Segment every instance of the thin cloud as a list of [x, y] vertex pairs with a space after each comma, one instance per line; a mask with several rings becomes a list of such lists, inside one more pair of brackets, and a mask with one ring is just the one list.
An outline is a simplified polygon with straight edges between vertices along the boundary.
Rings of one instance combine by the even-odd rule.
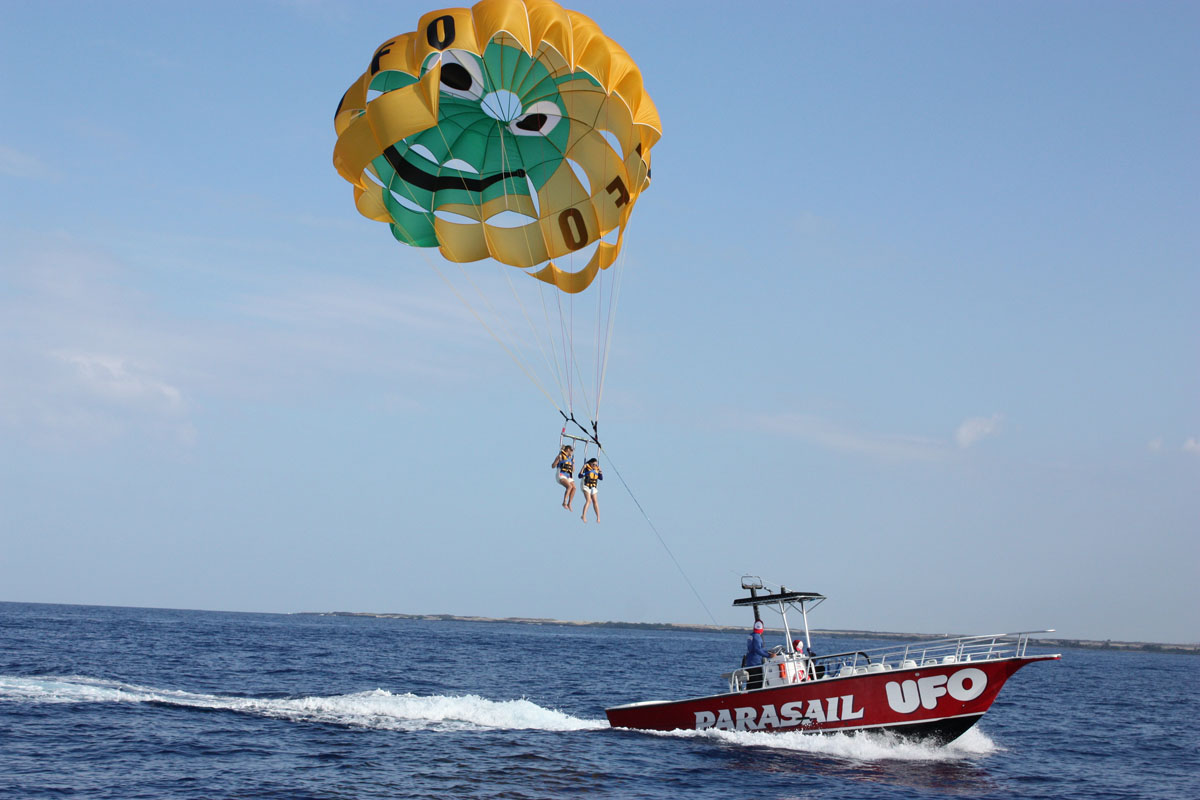
[[776, 415], [759, 415], [748, 418], [750, 426], [756, 430], [794, 437], [836, 451], [864, 455], [887, 460], [908, 461], [926, 461], [939, 460], [947, 456], [948, 448], [944, 443], [930, 438], [909, 435], [877, 434], [854, 430], [837, 423], [813, 415], [801, 414], [780, 414]]
[[120, 356], [60, 351], [51, 354], [56, 358], [73, 366], [81, 388], [91, 395], [124, 405], [144, 409], [148, 408], [173, 414], [182, 410], [182, 394], [179, 389], [152, 375], [149, 368]]
[[[189, 443], [197, 438], [189, 416], [213, 397], [233, 398], [290, 396], [329, 391], [349, 377], [366, 381], [377, 398], [393, 398], [389, 407], [403, 408], [407, 386], [426, 385], [458, 386], [477, 380], [481, 373], [512, 369], [496, 344], [444, 286], [427, 276], [404, 293], [378, 284], [325, 275], [277, 280], [275, 275], [251, 273], [225, 293], [185, 302], [178, 296], [138, 288], [139, 268], [64, 237], [21, 243], [0, 255], [0, 450], [7, 436], [60, 445], [102, 443], [138, 436]], [[171, 263], [172, 271], [199, 280], [206, 276], [207, 261]]]
[[27, 154], [0, 143], [0, 173], [12, 177], [26, 179], [53, 177], [57, 177], [56, 173], [47, 165], [35, 156]]
[[1200, 440], [1195, 437], [1189, 437], [1184, 443], [1182, 447], [1183, 451], [1189, 453], [1200, 455]]
[[955, 433], [955, 440], [960, 448], [968, 448], [985, 438], [995, 435], [999, 430], [1003, 417], [1000, 413], [996, 413], [988, 417], [972, 417], [965, 420], [959, 425]]

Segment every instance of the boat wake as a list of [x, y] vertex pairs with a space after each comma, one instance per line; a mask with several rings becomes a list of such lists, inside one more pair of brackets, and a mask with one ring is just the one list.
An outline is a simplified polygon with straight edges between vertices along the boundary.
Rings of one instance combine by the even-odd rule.
[[[216, 695], [142, 686], [81, 676], [0, 677], [0, 705], [6, 702], [49, 703], [123, 703], [156, 705], [209, 711], [221, 710], [283, 720], [331, 724], [383, 730], [413, 731], [529, 730], [568, 731], [610, 729], [607, 721], [583, 719], [524, 700], [493, 701], [474, 695], [461, 696], [398, 694], [380, 689], [342, 695], [281, 698], [263, 698]], [[973, 727], [957, 740], [945, 746], [909, 741], [888, 733], [838, 733], [818, 736], [796, 732], [744, 732], [717, 730], [660, 732], [642, 731], [650, 735], [711, 740], [728, 745], [800, 752], [856, 761], [955, 761], [988, 755], [1001, 749], [984, 733]]]
[[908, 740], [891, 733], [858, 732], [817, 735], [795, 732], [744, 732], [717, 730], [660, 732], [644, 731], [653, 735], [690, 738], [706, 738], [737, 746], [758, 747], [823, 755], [857, 761], [958, 761], [986, 756], [1003, 749], [977, 727], [970, 729], [957, 739], [946, 745]]
[[455, 696], [420, 696], [409, 693], [396, 694], [380, 689], [343, 695], [284, 698], [260, 698], [214, 695], [147, 687], [79, 676], [52, 676], [22, 677], [0, 676], [0, 702], [69, 703], [143, 703], [204, 710], [223, 710], [285, 720], [325, 723], [386, 730], [478, 730], [495, 729], [569, 731], [608, 728], [606, 721], [581, 719], [525, 700], [493, 701], [473, 695]]

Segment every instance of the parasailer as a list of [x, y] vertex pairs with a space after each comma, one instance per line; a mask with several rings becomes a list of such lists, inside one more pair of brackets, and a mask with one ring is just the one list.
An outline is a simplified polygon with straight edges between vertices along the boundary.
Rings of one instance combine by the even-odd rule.
[[603, 480], [603, 474], [599, 466], [597, 457], [589, 458], [577, 476], [583, 481], [583, 490], [585, 497], [581, 519], [586, 523], [587, 519], [587, 510], [590, 503], [595, 513], [595, 521], [599, 523], [597, 499], [598, 493], [598, 482]]
[[573, 445], [563, 445], [551, 466], [556, 470], [556, 481], [565, 488], [562, 505], [566, 510], [571, 510], [571, 505], [576, 489], [573, 476], [574, 462]]
[[650, 153], [662, 133], [659, 118], [634, 61], [589, 18], [549, 0], [483, 0], [472, 7], [436, 10], [421, 16], [415, 30], [388, 39], [374, 51], [367, 69], [345, 92], [335, 111], [336, 142], [333, 159], [337, 172], [352, 185], [356, 207], [364, 216], [387, 224], [396, 240], [425, 252], [436, 247], [442, 263], [432, 263], [456, 294], [566, 419], [573, 422], [576, 404], [586, 413], [592, 430], [581, 428], [594, 445], [617, 300], [624, 233], [637, 200], [650, 183]]

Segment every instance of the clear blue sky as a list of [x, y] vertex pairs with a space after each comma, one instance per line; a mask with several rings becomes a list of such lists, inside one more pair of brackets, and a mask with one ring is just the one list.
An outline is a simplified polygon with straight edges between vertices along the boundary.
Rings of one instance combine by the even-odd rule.
[[[650, 187], [633, 219], [604, 410], [605, 447], [719, 623], [749, 621], [729, 607], [742, 571], [832, 597], [812, 621], [822, 627], [974, 632], [1054, 627], [1066, 636], [1196, 642], [1200, 519], [1200, 6], [1191, 3], [1017, 2], [684, 4], [575, 1], [636, 58], [665, 124]], [[385, 37], [409, 30], [433, 4], [308, 2], [251, 3], [4, 3], [0, 45], [0, 509], [0, 600], [276, 611], [330, 609], [705, 623], [709, 619], [607, 464], [599, 527], [563, 513], [548, 465], [557, 442], [558, 414], [463, 311], [426, 262], [354, 211], [349, 189], [331, 167], [333, 106]]]

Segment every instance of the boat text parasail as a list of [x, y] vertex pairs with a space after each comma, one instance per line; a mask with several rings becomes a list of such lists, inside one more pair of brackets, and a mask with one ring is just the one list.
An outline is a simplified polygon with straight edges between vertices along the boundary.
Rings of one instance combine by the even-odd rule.
[[[650, 152], [662, 134], [659, 118], [635, 62], [590, 19], [548, 0], [483, 0], [472, 7], [434, 10], [419, 18], [415, 30], [386, 39], [371, 55], [367, 69], [344, 94], [335, 112], [336, 143], [333, 160], [338, 173], [352, 185], [356, 207], [362, 215], [387, 224], [399, 243], [439, 253], [431, 262], [460, 298], [566, 418], [574, 421], [575, 402], [583, 403], [595, 430], [611, 339], [625, 231], [639, 196], [650, 184]], [[547, 388], [557, 383], [558, 399]]]

